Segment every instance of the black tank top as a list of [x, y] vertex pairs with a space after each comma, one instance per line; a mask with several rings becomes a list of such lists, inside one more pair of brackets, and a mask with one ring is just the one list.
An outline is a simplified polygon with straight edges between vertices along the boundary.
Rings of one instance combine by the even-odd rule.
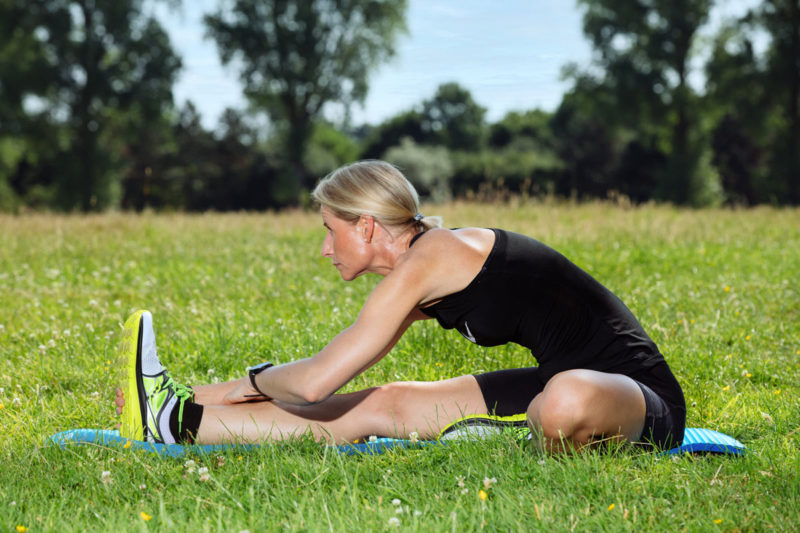
[[[620, 299], [557, 251], [532, 238], [494, 228], [495, 243], [481, 270], [465, 289], [446, 297], [421, 311], [437, 320], [446, 329], [456, 329], [470, 341], [483, 346], [493, 346], [513, 342], [529, 348], [539, 363], [543, 381], [564, 370], [578, 368], [625, 373], [644, 367], [650, 367], [664, 360], [658, 349], [631, 312]], [[411, 241], [411, 245], [424, 234], [419, 234]]]

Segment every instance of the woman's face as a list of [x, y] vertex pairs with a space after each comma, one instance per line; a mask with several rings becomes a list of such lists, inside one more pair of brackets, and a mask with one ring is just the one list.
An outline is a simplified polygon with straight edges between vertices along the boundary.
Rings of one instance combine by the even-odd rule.
[[321, 250], [322, 256], [330, 258], [344, 280], [349, 281], [366, 272], [369, 264], [369, 256], [366, 242], [363, 235], [359, 229], [358, 223], [351, 223], [335, 216], [327, 207], [323, 206], [321, 210], [324, 225], [327, 231]]

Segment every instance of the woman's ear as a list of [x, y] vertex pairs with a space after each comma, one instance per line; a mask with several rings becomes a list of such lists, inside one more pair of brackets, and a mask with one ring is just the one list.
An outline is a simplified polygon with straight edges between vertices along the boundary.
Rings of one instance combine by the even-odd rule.
[[371, 242], [374, 234], [375, 224], [374, 218], [370, 215], [361, 215], [358, 222], [358, 228], [364, 242], [369, 243]]

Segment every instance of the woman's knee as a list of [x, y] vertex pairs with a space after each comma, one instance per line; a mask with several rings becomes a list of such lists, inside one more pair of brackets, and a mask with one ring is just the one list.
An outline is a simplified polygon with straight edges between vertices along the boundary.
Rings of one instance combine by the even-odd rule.
[[408, 417], [407, 409], [413, 392], [413, 382], [394, 382], [376, 387], [370, 397], [371, 407], [370, 411], [376, 419], [376, 422], [383, 427], [402, 426]]
[[570, 370], [559, 373], [549, 380], [544, 389], [533, 401], [528, 408], [528, 415], [534, 426], [546, 437], [551, 439], [568, 438], [575, 440], [584, 440], [591, 437], [592, 404], [595, 400], [595, 392], [591, 386], [591, 381], [585, 371], [579, 370]]

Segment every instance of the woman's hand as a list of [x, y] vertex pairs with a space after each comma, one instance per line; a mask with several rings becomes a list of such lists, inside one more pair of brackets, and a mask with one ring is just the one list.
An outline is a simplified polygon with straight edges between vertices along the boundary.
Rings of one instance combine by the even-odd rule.
[[272, 399], [262, 394], [253, 388], [248, 375], [243, 378], [239, 379], [237, 385], [226, 394], [222, 401], [223, 404], [233, 404], [249, 402], [258, 402], [271, 400]]

